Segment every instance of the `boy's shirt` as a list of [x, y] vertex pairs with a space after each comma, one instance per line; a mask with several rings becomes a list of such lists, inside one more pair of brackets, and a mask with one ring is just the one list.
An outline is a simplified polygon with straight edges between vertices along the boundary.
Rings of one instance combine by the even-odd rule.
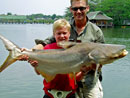
[[[44, 79], [43, 83], [44, 85], [44, 90], [51, 90], [52, 89], [65, 91], [76, 90], [77, 86], [75, 83], [75, 82], [74, 78], [70, 78], [69, 74], [57, 74], [56, 76], [52, 81], [48, 82]], [[49, 44], [44, 47], [44, 50], [51, 49], [63, 49], [60, 47], [56, 45], [58, 44], [55, 43], [51, 43], [53, 44]]]

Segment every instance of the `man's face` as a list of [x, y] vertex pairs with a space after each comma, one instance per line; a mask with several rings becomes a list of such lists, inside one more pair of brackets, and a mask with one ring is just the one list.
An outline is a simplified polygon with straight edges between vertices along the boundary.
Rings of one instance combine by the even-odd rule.
[[64, 41], [68, 41], [70, 36], [70, 31], [69, 33], [68, 29], [64, 28], [60, 28], [58, 29], [54, 32], [54, 36], [56, 40], [56, 42]]
[[84, 20], [82, 19], [86, 18], [86, 14], [89, 10], [89, 6], [85, 4], [87, 3], [86, 2], [82, 0], [78, 1], [74, 1], [72, 2], [72, 6], [70, 7], [70, 11], [71, 11], [73, 15], [75, 20]]

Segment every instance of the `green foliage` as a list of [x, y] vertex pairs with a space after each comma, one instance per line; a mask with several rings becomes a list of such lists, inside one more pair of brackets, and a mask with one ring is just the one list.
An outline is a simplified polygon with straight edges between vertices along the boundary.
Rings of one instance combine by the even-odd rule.
[[56, 18], [56, 14], [53, 14], [51, 18], [54, 20]]
[[[110, 17], [114, 18], [113, 19], [114, 25], [122, 25], [124, 20], [130, 20], [130, 0], [89, 0], [90, 10], [89, 12], [97, 11], [101, 11]], [[12, 14], [13, 13], [8, 12], [7, 15], [0, 15], [0, 22], [13, 22], [20, 23], [18, 22], [31, 23], [53, 23], [56, 19], [63, 18], [67, 19], [68, 20], [72, 17], [72, 13], [70, 11], [69, 7], [65, 9], [65, 14], [64, 16], [56, 15], [57, 14], [49, 15], [45, 15], [40, 13], [38, 14], [26, 15], [27, 19], [21, 20], [23, 19], [17, 20], [19, 19], [13, 18], [16, 16], [20, 16], [18, 15], [13, 16]], [[10, 19], [9, 18], [7, 19], [8, 16], [12, 16], [14, 17]], [[6, 17], [7, 18], [2, 18], [2, 17]]]
[[0, 15], [0, 23], [53, 23], [56, 19], [63, 18], [63, 16], [57, 15], [56, 14], [50, 15], [37, 14], [27, 15], [12, 15], [11, 13], [7, 13], [7, 15]]
[[94, 3], [97, 4], [102, 2], [104, 0], [89, 0], [90, 3]]
[[101, 2], [102, 3], [97, 4], [96, 10], [98, 10], [102, 11], [109, 16], [113, 18], [113, 21], [115, 25], [122, 25], [123, 24], [123, 20], [126, 19], [130, 19], [130, 10], [129, 12], [130, 6], [130, 0], [105, 0]]
[[90, 10], [88, 11], [90, 12], [94, 12], [96, 8], [97, 5], [94, 3], [89, 3]]
[[12, 13], [8, 12], [7, 15], [12, 15]]
[[[129, 12], [130, 8], [130, 0], [89, 0], [90, 11], [89, 12], [97, 11], [101, 11], [107, 15], [108, 16], [113, 18], [113, 21], [114, 25], [122, 25], [124, 20], [126, 20], [124, 19], [130, 20], [130, 10]], [[71, 16], [72, 18], [72, 14], [69, 9], [70, 8], [66, 8], [65, 13], [65, 15], [66, 19], [70, 19]]]
[[67, 20], [71, 18], [72, 17], [72, 13], [70, 12], [70, 8], [68, 6], [65, 11], [65, 15], [63, 16], [65, 16]]
[[27, 19], [33, 20], [35, 18], [43, 18], [43, 14], [33, 14], [31, 15], [27, 15]]

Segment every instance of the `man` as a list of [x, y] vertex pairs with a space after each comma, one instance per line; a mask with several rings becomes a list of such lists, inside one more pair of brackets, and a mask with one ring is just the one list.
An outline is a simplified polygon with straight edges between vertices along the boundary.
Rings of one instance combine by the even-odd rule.
[[[70, 22], [71, 26], [71, 34], [69, 39], [75, 41], [81, 40], [79, 41], [83, 42], [91, 42], [100, 43], [104, 43], [104, 37], [102, 32], [101, 29], [94, 24], [89, 21], [87, 16], [86, 15], [89, 10], [88, 0], [70, 0], [71, 5], [70, 8], [71, 13], [72, 11], [73, 16]], [[84, 78], [83, 78], [79, 84], [79, 96], [83, 98], [83, 97], [88, 98], [103, 98], [103, 94], [102, 87], [100, 81], [102, 80], [101, 73], [101, 66], [100, 69], [99, 69], [96, 77], [94, 76], [95, 72], [94, 68], [90, 71], [88, 72], [86, 69], [88, 68], [83, 68], [81, 69], [85, 74]], [[39, 40], [36, 40], [36, 43], [39, 44], [46, 45], [44, 44], [53, 43], [51, 42], [55, 41], [54, 37], [50, 37], [52, 38], [47, 38], [47, 39], [43, 41]]]

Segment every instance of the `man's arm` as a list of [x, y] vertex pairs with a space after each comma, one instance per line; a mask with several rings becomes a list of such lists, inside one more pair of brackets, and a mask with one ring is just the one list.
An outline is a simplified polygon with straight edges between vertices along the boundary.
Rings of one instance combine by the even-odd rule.
[[38, 46], [38, 44], [42, 44], [44, 46], [51, 43], [56, 42], [55, 38], [52, 36], [45, 39], [46, 40], [35, 39], [35, 42]]
[[103, 33], [101, 29], [100, 28], [97, 32], [98, 36], [97, 34], [97, 42], [100, 43], [105, 43], [105, 39]]

